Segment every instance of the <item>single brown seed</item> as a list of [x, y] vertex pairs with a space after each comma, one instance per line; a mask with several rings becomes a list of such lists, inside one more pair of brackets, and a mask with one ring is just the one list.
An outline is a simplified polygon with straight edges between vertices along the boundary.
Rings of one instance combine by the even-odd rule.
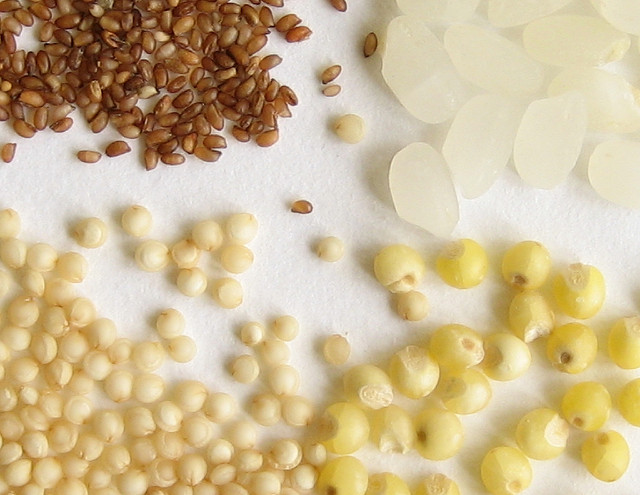
[[130, 139], [135, 139], [140, 136], [141, 130], [138, 126], [134, 125], [126, 125], [118, 128], [118, 132], [124, 137]]
[[234, 126], [231, 132], [233, 136], [237, 141], [242, 142], [247, 142], [250, 140], [250, 136], [248, 132], [240, 127], [238, 126]]
[[156, 168], [159, 160], [159, 153], [155, 150], [151, 148], [147, 148], [144, 153], [144, 162], [146, 170], [152, 170]]
[[117, 140], [112, 142], [108, 144], [105, 150], [105, 154], [109, 157], [116, 157], [122, 155], [131, 151], [131, 149], [127, 143], [121, 140]]
[[324, 88], [323, 88], [322, 92], [325, 96], [329, 97], [333, 97], [338, 95], [341, 91], [341, 86], [336, 84], [331, 84]]
[[297, 15], [293, 14], [287, 14], [278, 19], [279, 20], [275, 23], [275, 27], [278, 32], [284, 33], [290, 30], [301, 23], [301, 19]]
[[290, 87], [286, 86], [281, 86], [278, 91], [278, 95], [283, 98], [285, 102], [289, 105], [294, 106], [298, 104], [298, 99], [295, 93]]
[[31, 90], [25, 90], [20, 93], [19, 100], [21, 102], [28, 106], [35, 108], [42, 107], [45, 103], [43, 96], [38, 92]]
[[227, 146], [226, 140], [222, 135], [211, 134], [213, 135], [206, 136], [203, 140], [203, 144], [206, 148], [211, 149], [226, 148]]
[[261, 147], [270, 147], [278, 141], [279, 135], [277, 128], [272, 130], [266, 131], [260, 134], [256, 138], [256, 143]]
[[341, 12], [345, 12], [347, 9], [347, 4], [345, 0], [330, 0], [330, 4], [337, 10]]
[[38, 130], [43, 130], [46, 128], [49, 116], [48, 107], [40, 107], [35, 110], [33, 117], [33, 123], [34, 127]]
[[291, 205], [290, 211], [295, 213], [302, 214], [308, 214], [313, 211], [313, 207], [312, 203], [306, 200], [295, 200]]
[[197, 146], [194, 151], [194, 155], [201, 160], [207, 162], [216, 162], [220, 158], [221, 152], [216, 150], [212, 150], [207, 148], [203, 146]]
[[164, 164], [169, 165], [182, 165], [185, 161], [185, 157], [178, 153], [167, 153], [161, 155], [161, 160]]
[[259, 64], [259, 68], [264, 71], [267, 71], [277, 66], [282, 62], [282, 58], [276, 54], [272, 54], [266, 56], [260, 60]]
[[36, 132], [35, 127], [23, 120], [14, 120], [13, 125], [14, 131], [20, 136], [26, 138], [30, 138], [34, 136]]
[[365, 57], [369, 57], [375, 53], [377, 49], [378, 43], [377, 35], [373, 32], [369, 32], [365, 38], [363, 48], [363, 53]]
[[177, 138], [173, 138], [171, 139], [165, 143], [158, 145], [157, 150], [160, 155], [172, 153], [178, 148], [179, 143]]
[[292, 43], [297, 42], [301, 42], [307, 40], [311, 36], [312, 32], [308, 27], [304, 26], [297, 26], [287, 31], [285, 37], [286, 41]]
[[321, 75], [321, 80], [322, 84], [327, 84], [333, 81], [341, 74], [342, 68], [340, 65], [336, 64], [329, 67], [324, 70]]
[[0, 156], [3, 162], [10, 163], [13, 159], [15, 155], [16, 147], [17, 147], [16, 143], [5, 143], [0, 150]]
[[266, 6], [261, 6], [259, 13], [259, 17], [260, 23], [264, 26], [268, 28], [273, 27], [275, 24], [273, 14], [270, 8]]
[[100, 152], [89, 150], [82, 150], [77, 153], [77, 157], [81, 162], [86, 163], [95, 163], [99, 161], [102, 155]]
[[73, 123], [73, 119], [69, 117], [64, 118], [54, 122], [50, 125], [50, 129], [57, 133], [65, 132], [72, 127]]
[[197, 145], [198, 135], [197, 133], [192, 133], [183, 137], [181, 142], [181, 146], [184, 151], [189, 154], [193, 154], [196, 146]]

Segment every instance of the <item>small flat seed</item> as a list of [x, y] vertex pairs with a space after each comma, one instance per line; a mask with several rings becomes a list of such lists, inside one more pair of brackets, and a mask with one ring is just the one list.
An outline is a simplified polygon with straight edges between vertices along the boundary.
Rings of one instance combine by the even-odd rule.
[[297, 42], [301, 42], [306, 40], [310, 37], [312, 33], [311, 29], [305, 26], [297, 26], [287, 31], [285, 37], [286, 41], [292, 43]]
[[273, 129], [259, 134], [256, 138], [256, 143], [261, 147], [269, 147], [278, 142], [279, 134], [277, 129]]
[[313, 211], [313, 207], [312, 203], [307, 200], [295, 200], [291, 205], [290, 211], [294, 213], [303, 214], [308, 214]]
[[363, 46], [363, 51], [364, 57], [369, 57], [373, 55], [377, 50], [378, 42], [377, 35], [373, 32], [369, 32], [365, 38]]
[[345, 0], [330, 0], [330, 4], [331, 4], [333, 8], [341, 12], [345, 12], [347, 9], [347, 4]]
[[144, 153], [144, 163], [146, 170], [152, 170], [156, 168], [159, 160], [159, 153], [155, 150], [151, 148], [147, 148]]
[[0, 157], [4, 163], [10, 163], [13, 159], [15, 155], [16, 147], [17, 147], [16, 143], [5, 143], [0, 150]]
[[280, 56], [273, 54], [266, 56], [259, 62], [259, 68], [264, 71], [267, 71], [277, 66], [282, 62], [282, 58]]
[[34, 136], [36, 132], [36, 130], [32, 125], [28, 123], [23, 120], [14, 120], [13, 125], [14, 131], [20, 136], [26, 138], [30, 138]]
[[123, 141], [119, 140], [118, 141], [114, 141], [108, 145], [105, 150], [105, 154], [109, 157], [116, 157], [122, 155], [131, 151], [131, 149], [127, 143]]
[[293, 14], [287, 14], [282, 17], [275, 23], [275, 27], [278, 32], [285, 33], [301, 23], [301, 19], [297, 15]]
[[321, 80], [322, 84], [327, 84], [335, 80], [340, 74], [342, 70], [341, 66], [336, 64], [329, 67], [324, 70], [321, 75]]
[[88, 150], [82, 150], [77, 153], [77, 157], [81, 162], [86, 163], [95, 163], [100, 160], [101, 156], [102, 156], [100, 152]]
[[209, 149], [203, 146], [197, 146], [194, 151], [194, 155], [203, 161], [208, 162], [214, 162], [218, 160], [221, 156], [221, 152], [216, 150]]
[[331, 84], [323, 89], [322, 92], [325, 96], [329, 97], [333, 97], [338, 95], [341, 91], [341, 86], [336, 84]]
[[50, 125], [50, 129], [57, 133], [65, 132], [72, 127], [73, 123], [73, 119], [69, 117], [64, 118], [59, 120], [55, 122]]
[[178, 153], [164, 153], [160, 158], [163, 163], [167, 165], [179, 165], [185, 163], [185, 157]]

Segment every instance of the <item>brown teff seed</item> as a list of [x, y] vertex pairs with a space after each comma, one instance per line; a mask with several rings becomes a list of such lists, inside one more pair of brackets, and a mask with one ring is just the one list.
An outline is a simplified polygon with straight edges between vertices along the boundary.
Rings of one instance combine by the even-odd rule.
[[326, 96], [329, 97], [333, 97], [338, 95], [341, 91], [341, 86], [336, 84], [332, 84], [322, 89], [322, 93]]
[[297, 15], [293, 14], [287, 14], [282, 17], [275, 23], [275, 27], [278, 32], [285, 33], [301, 23], [301, 19]]
[[152, 170], [156, 168], [159, 160], [159, 153], [155, 150], [151, 148], [147, 148], [144, 153], [144, 162], [146, 170]]
[[102, 156], [100, 152], [88, 150], [82, 150], [77, 153], [77, 157], [81, 162], [86, 163], [95, 163], [100, 160], [101, 156]]
[[23, 120], [14, 120], [13, 125], [14, 131], [20, 136], [26, 138], [30, 138], [34, 136], [36, 132], [35, 127], [28, 123]]
[[208, 162], [214, 162], [218, 160], [221, 156], [221, 152], [217, 150], [210, 149], [203, 146], [197, 146], [194, 151], [194, 155], [203, 161]]
[[73, 119], [69, 117], [64, 118], [54, 122], [50, 125], [50, 129], [57, 133], [65, 132], [72, 127], [73, 123]]
[[347, 9], [347, 4], [345, 0], [330, 0], [330, 5], [331, 3], [332, 7], [341, 12], [345, 12]]
[[0, 150], [0, 157], [4, 163], [10, 163], [13, 159], [15, 155], [16, 147], [17, 147], [16, 143], [5, 143]]
[[109, 157], [116, 157], [122, 155], [131, 151], [131, 149], [127, 143], [120, 140], [111, 142], [105, 149], [105, 154]]
[[161, 160], [164, 164], [169, 165], [179, 165], [185, 163], [185, 157], [178, 153], [167, 153], [162, 155], [161, 156]]
[[329, 67], [324, 70], [321, 75], [321, 80], [322, 84], [327, 84], [333, 81], [341, 74], [342, 68], [340, 65], [336, 64]]
[[375, 53], [377, 49], [378, 43], [377, 35], [373, 32], [369, 32], [365, 38], [363, 48], [363, 53], [365, 57], [369, 57]]
[[19, 97], [19, 100], [26, 105], [36, 108], [41, 107], [46, 103], [43, 97], [39, 92], [30, 90], [23, 90]]
[[286, 41], [292, 43], [297, 42], [301, 42], [307, 40], [311, 36], [312, 32], [308, 27], [304, 26], [297, 26], [287, 31], [287, 32], [285, 37]]
[[301, 214], [308, 214], [313, 211], [313, 207], [312, 203], [306, 200], [295, 200], [291, 205], [291, 212]]
[[276, 143], [279, 137], [278, 129], [271, 129], [273, 130], [266, 131], [260, 134], [256, 138], [256, 143], [261, 147], [269, 147]]

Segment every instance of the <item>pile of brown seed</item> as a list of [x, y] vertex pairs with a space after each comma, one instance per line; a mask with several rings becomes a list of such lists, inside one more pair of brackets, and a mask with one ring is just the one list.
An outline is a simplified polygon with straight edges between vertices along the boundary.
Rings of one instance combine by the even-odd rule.
[[[142, 138], [145, 145], [144, 160], [146, 169], [154, 169], [159, 161], [171, 165], [183, 164], [186, 152], [210, 163], [218, 160], [227, 140], [218, 133], [230, 120], [232, 137], [241, 142], [253, 140], [260, 146], [270, 146], [278, 140], [278, 118], [292, 116], [289, 107], [298, 104], [293, 90], [271, 78], [269, 71], [283, 60], [277, 55], [257, 55], [267, 44], [269, 34], [275, 27], [290, 42], [304, 41], [312, 32], [292, 13], [275, 20], [271, 7], [281, 7], [284, 0], [253, 0], [246, 4], [217, 0], [43, 0], [24, 5], [20, 0], [1, 0], [0, 8], [0, 120], [10, 122], [17, 135], [27, 138], [48, 127], [55, 132], [64, 132], [73, 126], [71, 112], [78, 107], [95, 134], [112, 124], [125, 139]], [[18, 50], [18, 41], [24, 27], [34, 26], [41, 45], [37, 51]], [[129, 145], [120, 141], [112, 146], [118, 154], [128, 151]]]

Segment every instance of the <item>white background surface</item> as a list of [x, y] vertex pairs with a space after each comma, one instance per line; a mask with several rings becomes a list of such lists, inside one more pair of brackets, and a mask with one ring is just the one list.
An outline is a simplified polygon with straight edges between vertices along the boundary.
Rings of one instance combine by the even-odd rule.
[[[223, 371], [230, 357], [245, 351], [235, 335], [239, 325], [252, 319], [267, 322], [279, 314], [293, 314], [301, 321], [302, 333], [292, 345], [294, 362], [303, 377], [302, 392], [322, 405], [338, 397], [333, 388], [342, 370], [330, 369], [317, 355], [322, 336], [337, 332], [347, 335], [354, 348], [350, 363], [372, 362], [384, 365], [393, 351], [409, 343], [423, 342], [436, 326], [453, 321], [469, 325], [485, 334], [505, 328], [510, 292], [499, 282], [499, 258], [508, 245], [527, 238], [543, 242], [551, 251], [556, 268], [575, 261], [596, 264], [607, 278], [608, 294], [605, 308], [592, 323], [604, 346], [607, 328], [615, 318], [636, 313], [640, 291], [636, 274], [640, 272], [640, 212], [627, 211], [598, 198], [587, 183], [584, 167], [589, 145], [570, 181], [553, 191], [536, 191], [523, 184], [510, 166], [493, 188], [480, 199], [461, 202], [461, 220], [452, 237], [471, 237], [487, 247], [492, 264], [488, 278], [480, 287], [462, 292], [443, 285], [433, 271], [433, 259], [443, 241], [399, 220], [393, 211], [386, 182], [387, 166], [396, 150], [417, 139], [440, 146], [443, 129], [424, 125], [407, 114], [385, 87], [379, 73], [380, 57], [362, 58], [362, 41], [367, 31], [381, 32], [388, 21], [399, 13], [389, 0], [351, 1], [347, 14], [337, 13], [323, 0], [291, 1], [281, 12], [296, 12], [315, 33], [307, 43], [287, 46], [274, 34], [265, 52], [279, 52], [285, 60], [272, 75], [295, 90], [301, 102], [291, 119], [281, 120], [281, 142], [267, 150], [231, 140], [219, 163], [205, 164], [190, 160], [183, 166], [146, 172], [139, 163], [140, 148], [133, 142], [133, 153], [87, 166], [74, 159], [77, 149], [102, 149], [116, 134], [91, 135], [76, 113], [74, 131], [59, 135], [44, 131], [31, 140], [16, 139], [6, 127], [0, 128], [0, 141], [18, 141], [15, 161], [0, 165], [0, 208], [13, 207], [22, 215], [24, 240], [48, 242], [61, 250], [80, 250], [90, 261], [90, 273], [80, 290], [95, 302], [100, 314], [115, 320], [121, 333], [136, 338], [154, 338], [151, 322], [160, 308], [177, 307], [187, 316], [188, 332], [197, 340], [199, 351], [194, 362], [179, 366], [167, 363], [162, 370], [168, 376], [197, 377], [213, 388], [244, 395], [249, 389], [232, 384]], [[135, 241], [125, 236], [117, 225], [122, 210], [134, 202], [147, 206], [155, 217], [151, 236], [170, 244], [185, 236], [194, 222], [242, 211], [254, 212], [260, 223], [259, 237], [250, 244], [256, 255], [255, 266], [239, 277], [245, 289], [245, 304], [233, 311], [219, 309], [207, 295], [192, 300], [180, 294], [173, 284], [174, 271], [148, 274], [136, 269], [132, 257]], [[441, 471], [458, 481], [464, 494], [483, 493], [477, 469], [483, 453], [497, 444], [512, 444], [516, 421], [529, 409], [545, 406], [557, 408], [566, 386], [587, 379], [603, 380], [615, 397], [620, 387], [639, 373], [615, 369], [602, 349], [594, 366], [580, 376], [566, 376], [549, 368], [542, 343], [533, 344], [534, 365], [526, 375], [513, 383], [494, 383], [494, 399], [485, 411], [463, 419], [467, 438], [462, 453], [450, 461], [434, 463], [413, 455], [385, 457], [367, 448], [362, 455], [372, 470], [393, 470], [414, 482], [421, 475]], [[556, 461], [532, 462], [535, 478], [528, 494], [633, 494], [640, 480], [640, 434], [614, 411], [607, 427], [619, 429], [632, 446], [632, 461], [627, 475], [611, 486], [593, 479], [580, 464], [579, 448], [583, 435], [573, 430], [567, 452]], [[387, 293], [374, 280], [371, 269], [374, 253], [383, 246], [399, 242], [414, 246], [428, 258], [430, 269], [423, 289], [433, 306], [426, 321], [409, 324], [394, 316]], [[75, 219], [96, 215], [108, 222], [111, 234], [105, 246], [95, 250], [80, 249], [67, 234]], [[356, 146], [340, 143], [330, 132], [329, 121], [346, 112], [361, 114], [370, 126], [366, 139]], [[320, 261], [313, 253], [314, 242], [329, 234], [345, 240], [347, 255], [335, 265]], [[338, 81], [344, 91], [334, 99], [322, 97], [318, 74], [334, 62], [344, 66]], [[308, 198], [316, 207], [311, 215], [295, 215], [288, 210], [292, 199]], [[221, 273], [209, 259], [202, 265], [212, 277]]]

